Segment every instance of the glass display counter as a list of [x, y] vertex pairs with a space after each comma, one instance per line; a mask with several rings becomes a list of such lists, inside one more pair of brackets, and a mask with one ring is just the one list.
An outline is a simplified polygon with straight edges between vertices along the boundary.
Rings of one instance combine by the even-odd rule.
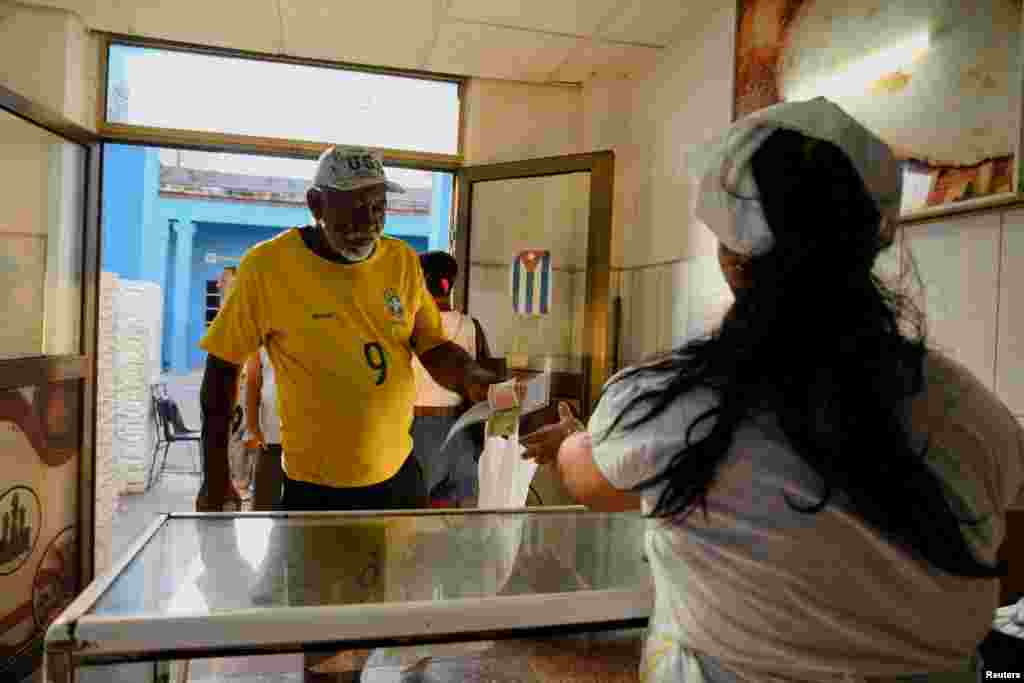
[[653, 584], [643, 556], [644, 520], [639, 513], [604, 514], [573, 507], [499, 511], [453, 510], [396, 512], [167, 514], [159, 517], [112, 570], [92, 583], [51, 626], [46, 637], [46, 675], [54, 683], [105, 681], [245, 681], [360, 680], [364, 681], [463, 680], [568, 681], [587, 668], [603, 672], [598, 680], [636, 680], [643, 634], [653, 603]]

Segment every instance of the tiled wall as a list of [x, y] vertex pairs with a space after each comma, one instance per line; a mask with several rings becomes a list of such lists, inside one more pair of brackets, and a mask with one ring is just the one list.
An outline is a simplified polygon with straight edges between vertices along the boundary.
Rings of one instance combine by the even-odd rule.
[[120, 280], [116, 305], [115, 337], [105, 342], [115, 344], [115, 435], [114, 446], [119, 478], [126, 491], [135, 493], [144, 490], [149, 476], [156, 433], [151, 411], [151, 386], [160, 376], [160, 333], [162, 317], [162, 291], [159, 286], [148, 282]]
[[612, 279], [613, 292], [622, 298], [619, 344], [618, 368], [635, 363], [650, 355], [682, 345], [685, 341], [701, 334], [719, 320], [732, 301], [732, 296], [719, 270], [716, 257], [709, 255], [657, 265], [638, 267], [614, 271]]
[[[1007, 403], [1013, 413], [1024, 421], [1024, 316], [1013, 297], [1024, 296], [1024, 271], [1019, 265], [1024, 259], [1024, 209], [936, 220], [906, 227], [899, 242], [879, 259], [879, 273], [891, 277], [899, 271], [901, 250], [907, 250], [915, 262], [925, 289], [918, 292], [911, 279], [903, 279], [926, 314], [931, 344], [964, 364]], [[634, 363], [651, 354], [672, 348], [705, 330], [717, 320], [732, 300], [713, 255], [657, 265], [615, 271], [612, 284], [622, 300], [619, 366]]]
[[995, 387], [997, 392], [1019, 419], [1024, 420], [1024, 334], [1024, 316], [1016, 305], [1015, 296], [1024, 296], [1024, 269], [1018, 270], [1012, 265], [1024, 256], [1024, 209], [1002, 214], [1000, 261], [1001, 266], [998, 284], [998, 314], [996, 319], [997, 329], [995, 349]]
[[1024, 210], [1019, 209], [960, 218], [953, 217], [908, 228], [905, 236], [925, 283], [924, 304], [934, 344], [964, 364], [988, 386], [994, 389], [1015, 415], [1024, 419], [1024, 390], [1020, 387], [1024, 376], [1024, 318], [1015, 305], [1015, 296], [1024, 295], [1024, 274], [1020, 269], [1024, 253]]
[[98, 337], [101, 341], [98, 348], [97, 369], [96, 454], [95, 471], [97, 499], [94, 512], [95, 520], [95, 543], [94, 554], [96, 575], [100, 575], [110, 567], [113, 557], [113, 519], [118, 495], [123, 487], [116, 464], [115, 452], [116, 430], [116, 404], [115, 379], [116, 347], [113, 342], [116, 332], [116, 307], [120, 279], [115, 273], [102, 272], [100, 284], [99, 324]]

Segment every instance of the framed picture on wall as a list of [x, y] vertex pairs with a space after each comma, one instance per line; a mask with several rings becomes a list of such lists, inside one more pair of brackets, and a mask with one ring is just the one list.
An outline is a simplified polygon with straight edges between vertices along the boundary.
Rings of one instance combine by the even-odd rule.
[[735, 68], [734, 119], [777, 103], [823, 96], [831, 99], [883, 139], [903, 162], [904, 184], [903, 217], [944, 213], [966, 205], [1011, 200], [1020, 196], [1021, 90], [1023, 76], [1020, 65], [1023, 0], [980, 0], [970, 3], [937, 3], [921, 0], [738, 0]]

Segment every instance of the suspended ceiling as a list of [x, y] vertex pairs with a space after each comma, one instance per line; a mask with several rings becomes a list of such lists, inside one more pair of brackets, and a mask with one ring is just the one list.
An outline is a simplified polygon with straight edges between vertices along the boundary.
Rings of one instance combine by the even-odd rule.
[[90, 28], [103, 31], [308, 58], [489, 78], [539, 82], [582, 82], [597, 77], [628, 78], [644, 75], [657, 62], [662, 48], [671, 44], [695, 8], [705, 8], [709, 0], [390, 0], [52, 0], [29, 0], [28, 4], [66, 9], [78, 14]]

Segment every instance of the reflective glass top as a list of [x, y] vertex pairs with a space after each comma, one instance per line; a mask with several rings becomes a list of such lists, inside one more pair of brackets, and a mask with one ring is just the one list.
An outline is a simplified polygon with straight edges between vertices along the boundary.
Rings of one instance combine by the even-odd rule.
[[650, 575], [643, 557], [644, 519], [637, 513], [611, 514], [569, 511], [536, 513], [490, 513], [352, 516], [346, 515], [202, 517], [170, 517], [141, 549], [89, 612], [102, 616], [161, 615], [200, 615], [233, 609], [433, 601], [480, 597], [559, 593], [594, 590], [644, 588], [650, 585]]

